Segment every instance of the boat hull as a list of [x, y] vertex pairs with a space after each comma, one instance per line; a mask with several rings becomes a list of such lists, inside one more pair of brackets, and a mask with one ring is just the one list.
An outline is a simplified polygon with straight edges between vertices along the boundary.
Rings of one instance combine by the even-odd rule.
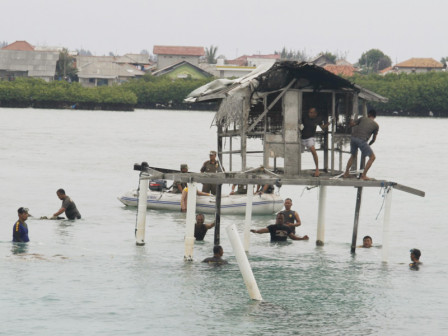
[[[154, 191], [148, 190], [147, 209], [163, 210], [180, 211], [181, 194], [165, 192]], [[279, 196], [275, 194], [264, 194], [260, 195], [254, 195], [252, 206], [252, 215], [266, 215], [275, 213], [279, 211], [283, 208], [283, 199]], [[227, 214], [244, 215], [246, 210], [247, 195], [227, 195], [221, 197], [221, 214]], [[203, 213], [215, 213], [215, 196], [197, 196], [196, 205], [196, 212]], [[138, 190], [132, 190], [117, 198], [126, 206], [136, 207], [138, 203]]]

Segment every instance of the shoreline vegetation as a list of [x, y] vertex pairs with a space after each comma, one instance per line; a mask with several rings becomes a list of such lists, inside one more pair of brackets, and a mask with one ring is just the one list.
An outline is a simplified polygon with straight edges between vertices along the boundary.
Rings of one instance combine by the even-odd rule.
[[[215, 79], [214, 78], [201, 80], [189, 79], [181, 79], [173, 80], [166, 77], [155, 77], [151, 75], [146, 75], [141, 78], [129, 81], [120, 85], [86, 88], [76, 82], [70, 83], [63, 81], [46, 82], [40, 79], [28, 78], [18, 78], [13, 81], [0, 81], [0, 107], [63, 109], [98, 110], [132, 111], [136, 108], [145, 109], [207, 110], [217, 111], [219, 103], [201, 103], [189, 104], [183, 103], [184, 98], [195, 89]], [[356, 75], [347, 79], [365, 88], [375, 92], [389, 99], [389, 103], [369, 103], [369, 108], [376, 108], [378, 115], [409, 116], [420, 116], [448, 117], [448, 73], [442, 72], [430, 72], [422, 74], [390, 74], [385, 76], [375, 75]]]

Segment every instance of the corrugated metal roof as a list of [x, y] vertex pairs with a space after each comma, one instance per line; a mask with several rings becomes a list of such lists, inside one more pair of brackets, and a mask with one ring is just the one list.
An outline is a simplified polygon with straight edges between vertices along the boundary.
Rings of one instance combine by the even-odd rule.
[[26, 51], [32, 51], [35, 49], [32, 45], [25, 41], [16, 41], [2, 48], [2, 50], [7, 50]]
[[54, 77], [56, 70], [56, 63], [59, 58], [59, 52], [50, 52], [28, 51], [6, 50], [0, 50], [0, 70], [17, 71], [28, 71], [28, 77]]
[[194, 56], [204, 56], [205, 52], [203, 47], [187, 46], [157, 46], [157, 45], [153, 47], [153, 54], [160, 55], [173, 55]]
[[77, 74], [79, 78], [107, 78], [128, 77], [143, 76], [145, 73], [141, 71], [130, 65], [125, 64], [121, 65], [113, 62], [93, 62], [84, 64], [80, 67], [78, 63], [78, 74]]
[[443, 64], [437, 61], [432, 58], [412, 58], [410, 59], [405, 61], [397, 64], [393, 67], [412, 68], [443, 68]]

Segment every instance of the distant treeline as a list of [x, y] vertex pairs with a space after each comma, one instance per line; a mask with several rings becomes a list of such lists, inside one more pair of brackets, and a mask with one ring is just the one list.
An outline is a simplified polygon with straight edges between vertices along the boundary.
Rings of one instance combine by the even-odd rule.
[[[146, 75], [142, 78], [119, 85], [88, 88], [82, 87], [78, 82], [70, 83], [63, 81], [46, 82], [40, 79], [26, 78], [18, 78], [13, 81], [0, 81], [0, 107], [24, 107], [47, 108], [67, 108], [101, 110], [132, 110], [136, 107], [141, 108], [191, 108], [191, 106], [182, 103], [183, 99], [193, 90], [205, 84], [211, 80], [202, 80], [184, 79], [173, 81], [167, 78]], [[210, 109], [215, 106], [208, 105], [202, 108]]]
[[[42, 80], [27, 78], [19, 78], [13, 81], [0, 81], [0, 107], [68, 108], [85, 109], [120, 110], [132, 110], [136, 108], [204, 109], [209, 110], [217, 109], [215, 104], [189, 105], [182, 102], [186, 96], [195, 89], [209, 82], [214, 79], [195, 80], [187, 78], [174, 80], [164, 77], [157, 77], [146, 75], [141, 78], [130, 81], [121, 85], [89, 88], [82, 87], [79, 83], [69, 83], [61, 81], [46, 82]], [[375, 75], [357, 75], [348, 79], [389, 99], [389, 103], [369, 103], [369, 106], [375, 108], [379, 114], [419, 115], [427, 116], [430, 110], [435, 116], [448, 117], [448, 73], [442, 72], [432, 72], [423, 74], [390, 74], [385, 76]]]
[[359, 85], [383, 96], [389, 99], [388, 103], [369, 103], [369, 105], [377, 110], [380, 114], [387, 115], [395, 114], [402, 115], [428, 116], [430, 110], [435, 116], [448, 117], [448, 73], [444, 72], [429, 72], [422, 74], [389, 74], [384, 76], [378, 75], [357, 75], [348, 79]]
[[89, 88], [84, 88], [78, 83], [70, 83], [63, 81], [58, 81], [46, 82], [40, 79], [26, 78], [18, 78], [13, 81], [0, 81], [0, 107], [24, 107], [47, 108], [65, 108], [88, 109], [117, 110], [132, 110], [137, 102], [137, 97], [133, 92], [120, 86]]

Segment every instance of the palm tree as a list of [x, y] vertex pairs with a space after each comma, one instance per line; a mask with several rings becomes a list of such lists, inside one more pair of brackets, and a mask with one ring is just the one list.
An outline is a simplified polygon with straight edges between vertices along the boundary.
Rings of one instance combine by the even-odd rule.
[[216, 62], [216, 56], [218, 48], [218, 47], [211, 45], [210, 48], [206, 48], [206, 53], [205, 58], [206, 56], [207, 63], [211, 64], [215, 64]]

